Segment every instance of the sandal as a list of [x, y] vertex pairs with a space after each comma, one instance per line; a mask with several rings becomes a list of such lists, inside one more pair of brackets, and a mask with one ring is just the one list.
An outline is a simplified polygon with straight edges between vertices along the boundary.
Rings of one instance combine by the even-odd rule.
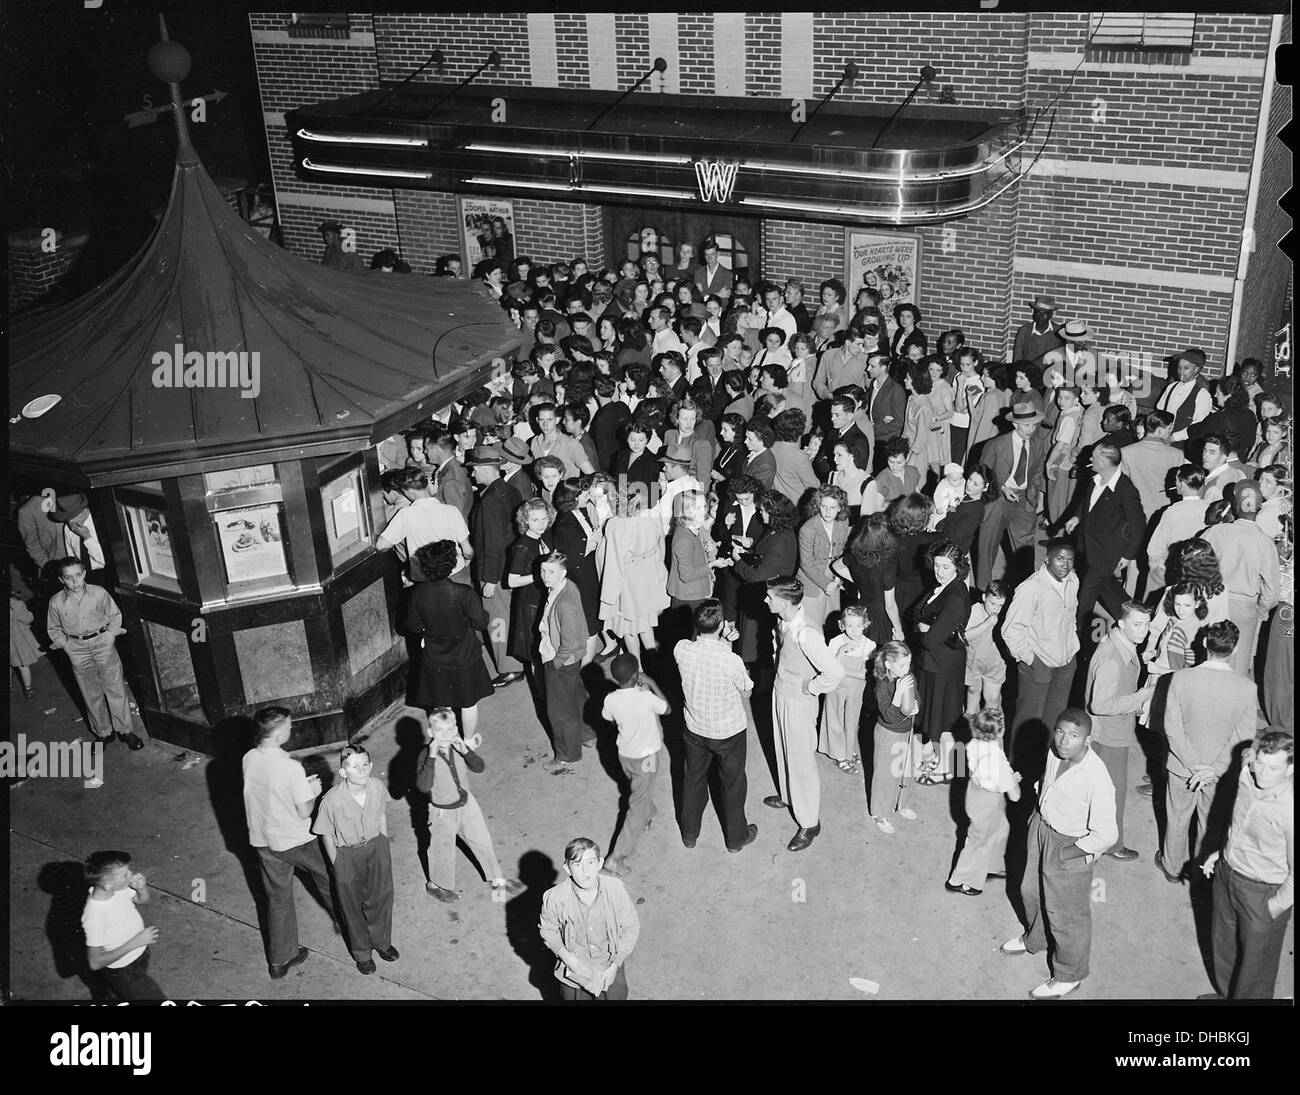
[[878, 827], [882, 833], [889, 835], [895, 833], [895, 827], [885, 818], [873, 815], [871, 819]]
[[916, 820], [918, 815], [914, 811], [909, 808], [903, 807], [896, 811], [898, 815], [906, 820], [911, 821]]

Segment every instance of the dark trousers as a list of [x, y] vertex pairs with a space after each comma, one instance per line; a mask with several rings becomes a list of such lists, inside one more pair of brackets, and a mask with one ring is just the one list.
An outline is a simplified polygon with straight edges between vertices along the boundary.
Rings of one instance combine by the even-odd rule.
[[1114, 747], [1100, 744], [1093, 740], [1091, 747], [1103, 762], [1115, 788], [1116, 818], [1118, 832], [1117, 841], [1111, 848], [1117, 851], [1124, 848], [1124, 827], [1123, 823], [1128, 787], [1128, 769], [1129, 747]]
[[1075, 839], [1055, 832], [1036, 811], [1031, 819], [1028, 834], [1028, 856], [1021, 891], [1027, 922], [1023, 940], [1030, 954], [1047, 950], [1054, 979], [1068, 982], [1081, 981], [1088, 976], [1091, 938], [1091, 903], [1092, 867], [1083, 856], [1068, 860], [1061, 859], [1062, 852], [1074, 845]]
[[684, 839], [692, 840], [698, 838], [704, 809], [708, 799], [708, 774], [712, 763], [716, 758], [722, 791], [722, 810], [721, 825], [727, 847], [739, 847], [743, 843], [748, 827], [745, 811], [747, 780], [745, 769], [747, 752], [746, 730], [723, 739], [706, 738], [684, 729], [685, 756], [682, 795], [681, 830]]
[[[106, 967], [101, 970], [104, 980], [115, 995], [122, 1001], [163, 1001], [166, 997], [162, 990], [148, 974], [150, 952], [147, 948], [138, 958], [125, 967], [118, 968]], [[1276, 955], [1273, 968], [1276, 970]]]
[[588, 695], [580, 674], [581, 665], [577, 662], [559, 668], [549, 661], [544, 668], [547, 715], [551, 725], [556, 760], [572, 763], [580, 762], [582, 758], [582, 742], [584, 726], [582, 712]]
[[618, 1001], [628, 999], [628, 988], [623, 965], [619, 965], [613, 981], [607, 990], [597, 997], [583, 989], [560, 982], [560, 996], [562, 1001], [569, 1002]]
[[951, 451], [951, 461], [965, 465], [965, 461], [969, 431], [968, 427], [955, 426], [949, 425]]
[[[1071, 687], [1077, 664], [1073, 658], [1064, 666], [1051, 668], [1036, 657], [1032, 666], [1018, 662], [1018, 700], [1007, 745], [1007, 754], [1014, 767], [1020, 757], [1029, 755], [1039, 767], [1045, 758], [1045, 739], [1043, 727], [1049, 736], [1061, 712], [1067, 707]], [[1029, 734], [1023, 733], [1028, 726]]]
[[350, 952], [357, 963], [371, 960], [373, 950], [383, 950], [391, 946], [392, 917], [394, 897], [390, 845], [387, 837], [379, 835], [363, 844], [338, 848], [334, 864], [339, 906], [347, 932]]
[[1267, 901], [1280, 890], [1278, 885], [1255, 881], [1235, 871], [1220, 856], [1214, 876], [1212, 934], [1212, 947], [1217, 991], [1230, 999], [1272, 999], [1284, 939], [1291, 912], [1290, 908], [1274, 919], [1267, 908]]
[[318, 894], [333, 918], [338, 919], [331, 891], [330, 880], [318, 840], [314, 838], [300, 845], [283, 851], [274, 851], [267, 847], [257, 847], [268, 904], [268, 960], [271, 965], [282, 965], [296, 956], [300, 947], [293, 884], [296, 871], [303, 870], [312, 876]]
[[1102, 560], [1095, 566], [1090, 563], [1083, 568], [1080, 580], [1078, 607], [1079, 632], [1089, 646], [1096, 646], [1096, 640], [1090, 641], [1091, 623], [1094, 608], [1098, 601], [1115, 620], [1119, 619], [1122, 606], [1129, 597], [1120, 580], [1114, 577], [1114, 571], [1119, 562], [1117, 558], [1109, 561]]
[[[1026, 575], [1034, 568], [1032, 551], [1036, 526], [1036, 509], [1024, 500], [1012, 502], [999, 494], [987, 507], [984, 521], [979, 531], [976, 565], [976, 585], [983, 590], [988, 587], [997, 553], [1005, 536], [1009, 541], [1010, 550], [1006, 557], [1005, 576], [1014, 583], [1020, 574]], [[1027, 559], [1023, 556], [1027, 549], [1029, 553]]]

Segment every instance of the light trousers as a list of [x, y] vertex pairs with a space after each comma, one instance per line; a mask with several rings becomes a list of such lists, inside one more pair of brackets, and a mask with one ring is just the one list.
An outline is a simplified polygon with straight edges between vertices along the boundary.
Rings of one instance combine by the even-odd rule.
[[456, 837], [461, 836], [485, 873], [488, 881], [503, 877], [486, 821], [474, 795], [469, 792], [466, 803], [459, 808], [441, 808], [430, 805], [430, 826], [431, 840], [429, 852], [430, 877], [432, 882], [443, 889], [455, 890]]
[[866, 686], [866, 680], [845, 677], [834, 691], [825, 695], [818, 741], [818, 750], [836, 761], [845, 760], [858, 754], [858, 728]]
[[790, 806], [798, 826], [809, 829], [818, 824], [820, 811], [820, 781], [816, 763], [818, 700], [816, 696], [785, 696], [774, 690], [772, 699], [778, 785], [781, 798]]
[[67, 639], [66, 650], [87, 710], [88, 727], [98, 737], [107, 737], [115, 732], [126, 735], [134, 732], [128, 693], [121, 660], [116, 650], [114, 637], [107, 632], [88, 640]]
[[965, 809], [970, 822], [963, 848], [948, 882], [955, 886], [964, 885], [983, 890], [989, 870], [1002, 871], [1010, 828], [1006, 816], [1004, 794], [981, 788], [971, 779], [966, 786]]
[[[1166, 782], [1166, 829], [1162, 852], [1165, 869], [1172, 873], [1179, 873], [1190, 857], [1195, 857], [1204, 836], [1217, 784], [1202, 785], [1196, 792], [1189, 789], [1186, 778], [1169, 770]], [[1189, 827], [1194, 814], [1197, 824], [1197, 833], [1194, 841], [1189, 838]]]

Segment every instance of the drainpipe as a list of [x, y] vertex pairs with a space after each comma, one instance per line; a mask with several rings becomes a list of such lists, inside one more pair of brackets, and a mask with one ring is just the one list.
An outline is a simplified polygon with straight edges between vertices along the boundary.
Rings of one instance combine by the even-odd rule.
[[1254, 228], [1264, 156], [1267, 147], [1271, 100], [1276, 80], [1276, 53], [1279, 47], [1283, 16], [1273, 16], [1261, 96], [1261, 104], [1244, 219], [1238, 265], [1234, 282], [1229, 334], [1224, 363], [1224, 375], [1235, 369], [1235, 359], [1239, 338], [1245, 279], [1251, 254], [1258, 242], [1254, 237]]

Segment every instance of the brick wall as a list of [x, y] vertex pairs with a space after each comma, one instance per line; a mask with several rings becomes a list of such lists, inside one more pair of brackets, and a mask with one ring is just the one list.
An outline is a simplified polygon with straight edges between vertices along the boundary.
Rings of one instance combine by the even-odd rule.
[[[1293, 109], [1291, 88], [1280, 83], [1275, 86], [1271, 99], [1268, 132], [1269, 140], [1264, 157], [1254, 223], [1255, 249], [1249, 260], [1243, 295], [1243, 304], [1235, 356], [1237, 361], [1256, 356], [1267, 363], [1272, 362], [1274, 333], [1285, 322], [1290, 310], [1285, 305], [1285, 287], [1291, 275], [1291, 263], [1280, 247], [1281, 240], [1291, 229], [1291, 219], [1278, 204], [1292, 182], [1291, 155], [1280, 139], [1281, 129], [1291, 121]], [[1291, 42], [1291, 20], [1288, 16], [1283, 23], [1281, 42]]]
[[9, 235], [7, 253], [8, 291], [8, 309], [11, 313], [41, 304], [41, 300], [56, 288], [86, 248], [90, 237], [84, 232], [63, 233], [56, 230], [53, 252], [42, 248], [43, 237], [42, 229], [32, 228]]

